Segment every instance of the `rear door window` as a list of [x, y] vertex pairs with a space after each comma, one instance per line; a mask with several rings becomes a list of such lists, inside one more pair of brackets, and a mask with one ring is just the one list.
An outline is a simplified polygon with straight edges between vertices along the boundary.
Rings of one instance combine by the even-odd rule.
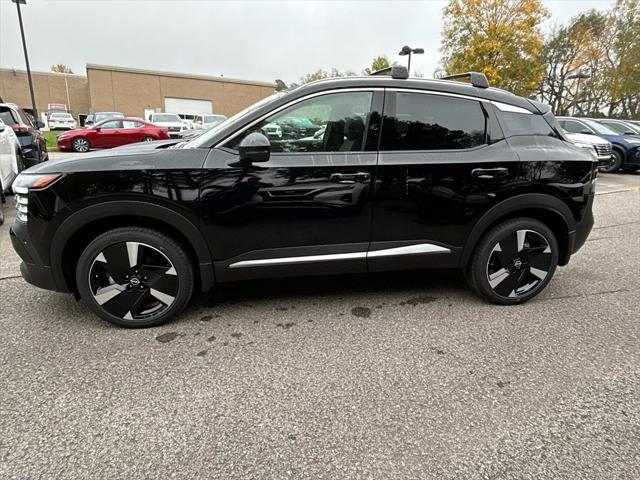
[[381, 145], [381, 150], [388, 151], [427, 150], [454, 150], [474, 148], [486, 144], [486, 115], [478, 101], [436, 94], [404, 92], [386, 95]]

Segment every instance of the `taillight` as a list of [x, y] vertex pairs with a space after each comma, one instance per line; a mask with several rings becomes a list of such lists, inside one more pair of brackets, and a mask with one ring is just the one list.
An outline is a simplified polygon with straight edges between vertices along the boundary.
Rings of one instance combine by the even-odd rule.
[[23, 124], [12, 124], [11, 126], [15, 133], [29, 133], [29, 127]]

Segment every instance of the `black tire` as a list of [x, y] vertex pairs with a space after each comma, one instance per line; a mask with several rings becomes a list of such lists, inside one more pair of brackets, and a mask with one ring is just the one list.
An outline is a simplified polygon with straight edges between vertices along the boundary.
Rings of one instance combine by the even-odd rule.
[[73, 152], [83, 153], [88, 152], [91, 148], [91, 144], [89, 140], [84, 137], [81, 136], [74, 138], [71, 144]]
[[153, 137], [151, 136], [147, 136], [142, 139], [142, 142], [147, 142], [154, 141], [157, 140]]
[[17, 167], [18, 173], [22, 172], [25, 168], [25, 164], [24, 159], [22, 155], [21, 151], [17, 151], [16, 154], [17, 163]]
[[601, 165], [599, 168], [600, 171], [606, 173], [613, 173], [618, 171], [622, 166], [624, 160], [623, 155], [619, 150], [613, 149], [612, 154], [611, 161], [607, 164]]
[[168, 321], [180, 313], [190, 300], [194, 286], [194, 272], [192, 262], [182, 246], [173, 239], [161, 232], [145, 228], [124, 227], [108, 231], [99, 236], [88, 245], [81, 255], [76, 268], [76, 284], [83, 302], [101, 318], [121, 327], [138, 328], [158, 326]]
[[558, 262], [559, 252], [558, 243], [554, 234], [545, 224], [533, 218], [521, 217], [508, 220], [490, 229], [481, 240], [476, 249], [471, 260], [467, 274], [468, 283], [480, 296], [493, 303], [508, 305], [523, 303], [532, 298], [542, 291], [552, 278]]

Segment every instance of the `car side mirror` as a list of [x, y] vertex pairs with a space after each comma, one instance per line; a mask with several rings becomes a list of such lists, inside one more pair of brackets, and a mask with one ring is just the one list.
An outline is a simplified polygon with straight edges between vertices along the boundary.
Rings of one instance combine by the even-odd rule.
[[101, 128], [102, 127], [97, 126], [93, 129], [97, 132], [100, 132]]
[[636, 135], [636, 132], [631, 131], [627, 131], [626, 130], [625, 135]]
[[41, 120], [40, 122], [39, 120], [35, 122], [36, 128], [39, 129], [44, 128], [45, 126], [45, 125]]
[[254, 132], [244, 137], [239, 146], [239, 151], [240, 161], [248, 163], [257, 163], [266, 162], [269, 160], [271, 147], [270, 142], [266, 136], [258, 132]]
[[580, 133], [585, 134], [591, 135], [593, 133], [590, 130], [586, 129], [582, 129], [580, 132]]

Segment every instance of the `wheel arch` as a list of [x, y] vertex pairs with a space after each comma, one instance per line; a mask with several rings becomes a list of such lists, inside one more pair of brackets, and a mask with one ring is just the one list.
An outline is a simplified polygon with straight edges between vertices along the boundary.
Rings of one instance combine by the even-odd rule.
[[555, 233], [560, 248], [559, 257], [559, 265], [566, 265], [571, 255], [575, 225], [575, 218], [569, 207], [561, 200], [551, 195], [545, 194], [523, 194], [503, 201], [496, 205], [486, 212], [474, 226], [465, 243], [459, 265], [465, 270], [480, 240], [485, 233], [496, 225], [508, 219], [522, 216], [534, 218], [543, 222]]
[[70, 291], [78, 292], [75, 285], [75, 272], [73, 268], [86, 245], [98, 235], [114, 228], [126, 226], [141, 226], [164, 231], [185, 247], [193, 262], [196, 270], [199, 274], [196, 279], [197, 284], [202, 291], [207, 291], [212, 287], [215, 281], [211, 255], [207, 244], [197, 226], [180, 214], [168, 208], [150, 203], [135, 201], [112, 201], [86, 207], [68, 217], [57, 229], [51, 245], [51, 261], [54, 278], [56, 285], [66, 285]]
[[626, 163], [627, 158], [627, 154], [626, 149], [621, 146], [616, 144], [612, 144], [612, 150], [619, 152], [622, 156], [623, 165], [625, 161]]

